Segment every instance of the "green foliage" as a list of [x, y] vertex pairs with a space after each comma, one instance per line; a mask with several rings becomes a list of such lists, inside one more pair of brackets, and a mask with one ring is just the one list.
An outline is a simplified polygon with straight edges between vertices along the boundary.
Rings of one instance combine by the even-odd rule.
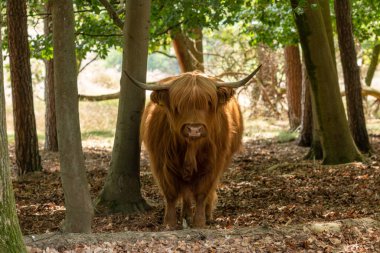
[[364, 48], [372, 48], [376, 44], [380, 43], [380, 1], [376, 0], [358, 0], [356, 1], [352, 1], [352, 15], [353, 19], [354, 33], [355, 37], [359, 40]]
[[221, 25], [233, 24], [233, 23], [237, 22], [237, 13], [242, 11], [244, 0], [206, 0], [202, 1], [188, 0], [183, 0], [179, 1], [173, 0], [152, 0], [151, 23], [151, 50], [155, 50], [161, 46], [165, 47], [169, 45], [170, 41], [169, 30], [181, 29], [189, 33], [191, 37], [191, 29], [200, 27], [204, 28], [217, 29]]
[[84, 59], [87, 54], [92, 52], [98, 54], [100, 58], [104, 59], [107, 55], [110, 49], [113, 48], [121, 47], [122, 43], [122, 34], [120, 28], [115, 25], [110, 19], [108, 13], [103, 11], [98, 13], [94, 12], [81, 12], [81, 14], [76, 16], [76, 35], [77, 55], [80, 59]]
[[256, 0], [253, 5], [249, 0], [246, 4], [246, 8], [240, 13], [239, 19], [244, 21], [243, 25], [244, 33], [248, 34], [251, 38], [251, 44], [255, 45], [259, 43], [262, 43], [274, 48], [283, 47], [281, 46], [299, 43], [295, 24], [292, 15], [292, 9], [287, 1]]
[[[122, 41], [122, 33], [120, 28], [115, 25], [106, 11], [97, 0], [74, 0], [75, 16], [76, 42], [77, 52], [77, 57], [79, 61], [83, 60], [89, 52], [97, 54], [100, 58], [104, 59], [111, 48], [121, 47]], [[51, 59], [53, 54], [52, 40], [52, 36], [45, 36], [41, 28], [43, 25], [43, 18], [48, 15], [45, 11], [41, 1], [34, 0], [28, 2], [28, 12], [30, 25], [36, 28], [33, 33], [34, 35], [29, 38], [32, 57], [39, 59]]]

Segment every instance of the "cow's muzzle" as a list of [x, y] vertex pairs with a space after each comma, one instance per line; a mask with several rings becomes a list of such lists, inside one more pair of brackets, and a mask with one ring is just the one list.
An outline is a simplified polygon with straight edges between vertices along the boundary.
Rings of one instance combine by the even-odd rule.
[[200, 124], [196, 123], [194, 124], [184, 124], [182, 127], [181, 132], [184, 137], [188, 138], [193, 140], [201, 138], [206, 136], [207, 133], [206, 128], [203, 124]]

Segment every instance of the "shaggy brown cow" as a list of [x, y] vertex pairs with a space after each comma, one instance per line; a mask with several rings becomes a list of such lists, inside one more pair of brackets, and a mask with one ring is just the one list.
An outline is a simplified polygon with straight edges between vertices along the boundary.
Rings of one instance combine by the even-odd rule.
[[[253, 73], [239, 82], [227, 83], [221, 82], [214, 78], [208, 77], [198, 72], [185, 73], [175, 77], [166, 78], [155, 85], [149, 85], [139, 82], [132, 77], [128, 76], [133, 82], [142, 88], [152, 90], [151, 99], [144, 112], [141, 124], [141, 139], [148, 150], [153, 174], [166, 200], [164, 224], [174, 229], [177, 225], [176, 208], [176, 201], [182, 198], [182, 216], [187, 222], [195, 227], [205, 227], [206, 218], [212, 219], [212, 212], [217, 198], [216, 189], [220, 176], [230, 163], [233, 154], [240, 148], [243, 130], [243, 122], [239, 106], [234, 96], [234, 89], [247, 83], [259, 70], [260, 65]], [[195, 200], [195, 213], [193, 217], [192, 204]]]

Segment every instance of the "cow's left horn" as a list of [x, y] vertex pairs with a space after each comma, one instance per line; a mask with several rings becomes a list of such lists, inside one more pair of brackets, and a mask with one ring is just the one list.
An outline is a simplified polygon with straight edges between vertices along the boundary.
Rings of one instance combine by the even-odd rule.
[[126, 72], [128, 71], [124, 71], [124, 72], [129, 79], [137, 86], [145, 90], [164, 90], [169, 88], [171, 86], [169, 85], [160, 85], [154, 82], [152, 83], [144, 83], [137, 80], [133, 77]]
[[254, 77], [257, 72], [258, 72], [262, 65], [260, 64], [252, 73], [243, 79], [239, 81], [233, 82], [218, 82], [216, 83], [216, 87], [227, 87], [236, 88], [240, 87], [244, 85]]

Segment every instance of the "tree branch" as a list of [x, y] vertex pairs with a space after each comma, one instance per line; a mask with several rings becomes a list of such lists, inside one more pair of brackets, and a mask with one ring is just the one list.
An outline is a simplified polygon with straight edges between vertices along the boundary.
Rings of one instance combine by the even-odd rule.
[[78, 94], [79, 101], [101, 101], [114, 99], [118, 99], [120, 94], [120, 92], [116, 92], [116, 93], [107, 94], [99, 95], [88, 95]]
[[153, 51], [152, 54], [155, 53], [161, 54], [169, 58], [176, 58], [176, 56], [172, 55], [169, 54], [161, 51]]
[[124, 23], [119, 17], [117, 13], [110, 3], [106, 0], [99, 0], [100, 3], [104, 6], [111, 18], [118, 27], [122, 30], [124, 25]]
[[79, 35], [93, 37], [120, 37], [124, 35], [120, 34], [92, 34], [79, 32], [74, 35]]
[[80, 69], [78, 72], [78, 74], [81, 72], [88, 66], [93, 62], [99, 57], [98, 53], [96, 56], [87, 63], [81, 68]]

